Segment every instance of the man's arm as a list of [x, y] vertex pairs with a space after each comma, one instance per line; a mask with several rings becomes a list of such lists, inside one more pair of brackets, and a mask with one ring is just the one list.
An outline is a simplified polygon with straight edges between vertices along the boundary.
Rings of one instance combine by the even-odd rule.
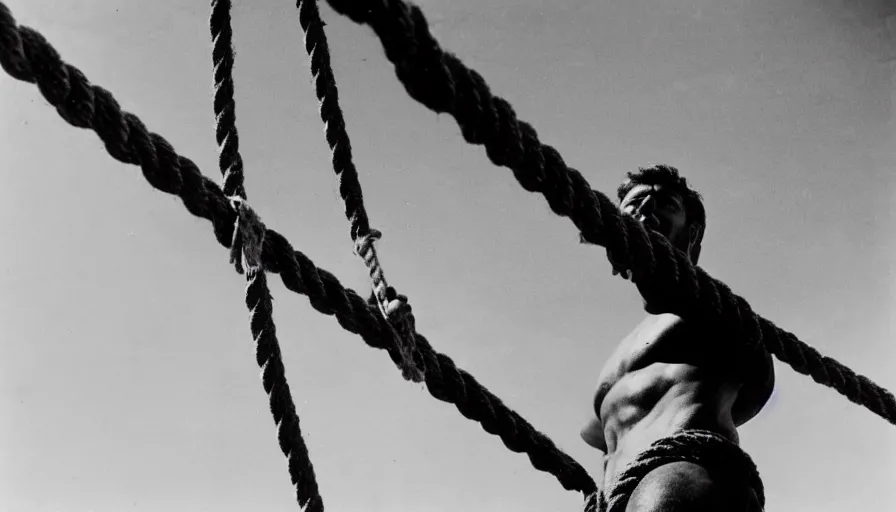
[[743, 365], [743, 383], [732, 409], [732, 415], [737, 426], [742, 425], [757, 415], [766, 404], [773, 392], [775, 385], [775, 377], [774, 364], [771, 354], [763, 348], [746, 356], [747, 363]]

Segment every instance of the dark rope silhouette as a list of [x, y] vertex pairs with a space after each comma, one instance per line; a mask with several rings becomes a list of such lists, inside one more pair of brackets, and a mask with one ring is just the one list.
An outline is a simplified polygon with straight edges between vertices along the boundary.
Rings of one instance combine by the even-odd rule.
[[[229, 199], [215, 182], [204, 176], [192, 161], [179, 155], [163, 137], [149, 131], [135, 115], [122, 111], [112, 94], [99, 86], [91, 85], [81, 71], [63, 62], [54, 48], [37, 32], [27, 27], [18, 26], [5, 4], [0, 1], [0, 66], [11, 76], [19, 80], [36, 84], [42, 95], [70, 125], [93, 130], [103, 142], [108, 153], [121, 162], [140, 166], [144, 177], [154, 188], [179, 197], [191, 214], [211, 221], [216, 239], [223, 247], [231, 247], [238, 214]], [[590, 495], [596, 491], [595, 483], [581, 466], [467, 373], [455, 365], [451, 358], [434, 350], [423, 335], [415, 333], [418, 349], [426, 364], [425, 384], [429, 393], [437, 399], [454, 404], [465, 417], [477, 421], [486, 432], [499, 436], [507, 448], [514, 452], [527, 454], [534, 468], [553, 474], [564, 488]], [[343, 287], [337, 278], [325, 270], [319, 268], [304, 254], [294, 249], [285, 237], [273, 230], [265, 228], [261, 263], [266, 271], [278, 274], [288, 290], [307, 296], [312, 307], [323, 314], [334, 316], [343, 329], [358, 335], [371, 347], [385, 350], [397, 365], [401, 357], [396, 348], [396, 333], [387, 320], [354, 291]]]
[[670, 463], [681, 461], [694, 462], [714, 473], [720, 484], [746, 485], [754, 491], [761, 509], [765, 507], [765, 498], [764, 487], [755, 464], [738, 446], [713, 431], [689, 430], [679, 432], [670, 437], [657, 440], [646, 450], [638, 454], [637, 458], [617, 476], [610, 489], [604, 489], [606, 494], [599, 495], [597, 508], [599, 512], [625, 512], [630, 497], [645, 476], [655, 469]]
[[234, 62], [235, 58], [232, 41], [233, 37], [231, 18], [231, 0], [212, 0], [209, 26], [213, 42], [214, 90], [214, 111], [216, 119], [215, 134], [219, 149], [219, 165], [223, 178], [223, 193], [228, 196], [238, 196], [246, 200], [246, 192], [244, 186], [244, 170], [242, 158], [239, 152], [239, 138], [236, 126], [233, 73]]
[[236, 124], [233, 75], [234, 55], [232, 45], [231, 0], [212, 0], [209, 25], [213, 42], [214, 88], [214, 110], [216, 121], [216, 138], [219, 145], [219, 165], [223, 180], [223, 193], [231, 197], [231, 202], [238, 215], [231, 245], [231, 261], [240, 272], [245, 272], [247, 283], [245, 303], [250, 312], [250, 329], [256, 345], [256, 362], [261, 367], [263, 387], [269, 398], [269, 407], [277, 428], [279, 447], [288, 461], [288, 469], [298, 505], [308, 512], [323, 512], [324, 508], [310, 458], [301, 431], [299, 419], [286, 377], [273, 317], [272, 300], [261, 261], [264, 239], [264, 226], [247, 204], [242, 159], [239, 152], [239, 142]]
[[512, 106], [505, 100], [492, 94], [482, 76], [464, 65], [457, 57], [442, 50], [431, 34], [421, 9], [398, 0], [327, 0], [333, 9], [358, 23], [370, 26], [380, 39], [387, 57], [394, 65], [396, 74], [410, 96], [436, 113], [449, 113], [455, 118], [467, 143], [485, 146], [487, 155], [494, 164], [510, 168], [524, 190], [542, 193], [555, 214], [570, 218], [580, 231], [583, 241], [606, 247], [608, 258], [615, 271], [630, 270], [650, 313], [670, 312], [685, 318], [698, 318], [730, 334], [735, 342], [752, 350], [767, 350], [798, 372], [812, 377], [817, 382], [833, 389], [896, 425], [896, 400], [892, 393], [833, 359], [823, 355], [796, 337], [753, 312], [746, 300], [693, 264], [685, 253], [671, 246], [662, 235], [645, 229], [642, 224], [630, 216], [622, 214], [611, 199], [592, 188], [580, 172], [567, 166], [555, 148], [541, 143], [534, 128], [517, 118]]
[[265, 227], [254, 213], [238, 195], [231, 198], [231, 204], [238, 212], [237, 225], [234, 230], [234, 241], [231, 247], [232, 260], [247, 276], [247, 285], [245, 302], [250, 312], [250, 329], [256, 345], [256, 362], [262, 370], [263, 387], [269, 398], [269, 406], [277, 428], [278, 445], [288, 462], [288, 470], [298, 504], [307, 512], [324, 512], [324, 507], [308, 452], [301, 433], [300, 422], [285, 374], [285, 370], [273, 320], [272, 301], [261, 260], [265, 235]]
[[346, 128], [344, 117], [338, 102], [338, 91], [330, 61], [330, 55], [326, 37], [315, 0], [298, 0], [299, 21], [305, 35], [305, 49], [310, 59], [311, 70], [315, 83], [315, 92], [320, 104], [319, 115], [325, 126], [325, 136], [332, 153], [332, 166], [338, 178], [339, 191], [345, 206], [345, 214], [351, 225], [350, 233], [355, 246], [355, 252], [363, 259], [372, 281], [373, 294], [380, 310], [396, 328], [400, 334], [402, 359], [400, 368], [405, 379], [417, 382], [423, 381], [423, 361], [415, 349], [416, 342], [409, 326], [414, 320], [406, 297], [390, 292], [374, 246], [374, 241], [382, 236], [381, 232], [371, 229], [356, 168], [352, 159], [351, 144]]

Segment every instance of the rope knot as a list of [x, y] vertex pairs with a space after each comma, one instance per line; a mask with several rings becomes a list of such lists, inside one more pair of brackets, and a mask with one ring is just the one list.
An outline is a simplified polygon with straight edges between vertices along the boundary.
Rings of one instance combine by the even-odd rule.
[[241, 274], [246, 272], [255, 273], [262, 269], [262, 253], [266, 229], [258, 216], [248, 204], [245, 199], [239, 196], [232, 196], [228, 198], [232, 207], [237, 213], [231, 245], [230, 263], [234, 264], [236, 271]]
[[395, 331], [396, 335], [395, 344], [400, 357], [399, 366], [405, 379], [414, 382], [423, 382], [425, 375], [425, 363], [417, 347], [416, 338], [416, 324], [412, 309], [405, 295], [398, 294], [392, 286], [382, 286], [373, 290], [370, 299], [371, 305], [376, 305], [385, 319]]
[[378, 230], [371, 228], [368, 233], [357, 237], [354, 250], [355, 254], [366, 260], [366, 256], [373, 247], [374, 242], [382, 238], [382, 233]]
[[387, 284], [377, 257], [374, 242], [382, 238], [382, 233], [378, 230], [372, 228], [366, 233], [356, 237], [354, 251], [364, 261], [373, 282], [373, 289], [369, 301], [371, 306], [376, 305], [382, 315], [396, 332], [395, 347], [400, 358], [397, 362], [405, 379], [414, 382], [420, 382], [424, 381], [425, 367], [423, 359], [416, 347], [416, 335], [415, 322], [411, 307], [406, 296], [398, 294], [395, 289]]
[[395, 324], [409, 321], [413, 318], [412, 309], [406, 296], [398, 294], [392, 287], [388, 287], [387, 292], [387, 298], [390, 293], [395, 297], [384, 304], [384, 314], [390, 322]]

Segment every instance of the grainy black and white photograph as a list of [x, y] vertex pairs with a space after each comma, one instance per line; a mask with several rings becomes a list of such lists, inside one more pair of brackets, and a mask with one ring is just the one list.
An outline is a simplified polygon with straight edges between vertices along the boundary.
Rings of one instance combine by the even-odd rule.
[[896, 510], [896, 5], [893, 0], [347, 0], [251, 1], [0, 0], [0, 512], [458, 512], [824, 512]]

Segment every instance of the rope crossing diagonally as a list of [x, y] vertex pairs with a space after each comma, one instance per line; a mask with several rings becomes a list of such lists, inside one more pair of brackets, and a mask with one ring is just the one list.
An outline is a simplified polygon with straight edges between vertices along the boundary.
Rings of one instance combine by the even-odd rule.
[[[500, 437], [509, 450], [527, 454], [534, 468], [553, 474], [564, 488], [585, 494], [587, 511], [595, 507], [597, 487], [585, 470], [445, 355], [434, 350], [424, 336], [418, 333], [406, 298], [387, 285], [373, 245], [381, 233], [370, 227], [336, 89], [325, 35], [315, 1], [299, 0], [297, 4], [326, 136], [356, 251], [363, 259], [373, 282], [373, 294], [367, 301], [291, 246], [285, 237], [263, 225], [246, 200], [243, 162], [239, 152], [232, 73], [234, 62], [229, 0], [213, 0], [210, 20], [215, 82], [214, 108], [222, 188], [203, 175], [192, 161], [177, 154], [165, 138], [149, 131], [134, 114], [123, 112], [111, 93], [89, 82], [82, 72], [65, 62], [37, 31], [17, 25], [8, 7], [0, 0], [0, 65], [12, 78], [36, 84], [43, 96], [70, 125], [95, 131], [113, 158], [140, 167], [146, 180], [156, 189], [179, 196], [190, 214], [210, 220], [218, 243], [231, 249], [231, 260], [247, 279], [246, 302], [262, 380], [300, 507], [316, 512], [324, 509], [286, 378], [273, 321], [271, 299], [265, 271], [278, 273], [287, 289], [305, 295], [316, 310], [335, 317], [343, 328], [360, 336], [369, 346], [385, 350], [407, 380], [423, 381], [432, 397], [454, 404], [463, 415], [480, 423], [484, 430]], [[896, 399], [887, 390], [814, 349], [753, 312], [747, 302], [688, 260], [686, 255], [629, 216], [622, 215], [612, 200], [591, 188], [580, 172], [567, 166], [555, 148], [541, 143], [533, 127], [517, 118], [510, 104], [492, 94], [481, 76], [441, 49], [431, 34], [422, 11], [399, 0], [327, 0], [336, 11], [375, 30], [404, 87], [412, 97], [435, 112], [447, 112], [455, 118], [466, 141], [484, 146], [491, 162], [510, 168], [524, 189], [543, 194], [554, 213], [571, 218], [586, 242], [604, 246], [614, 270], [629, 270], [651, 312], [672, 312], [686, 318], [697, 316], [729, 330], [739, 343], [774, 354], [778, 359], [896, 424]]]
[[[215, 182], [204, 176], [190, 159], [180, 156], [162, 136], [148, 131], [136, 115], [122, 111], [118, 103], [108, 91], [90, 83], [80, 70], [62, 61], [55, 49], [37, 32], [27, 27], [19, 27], [6, 5], [0, 0], [0, 66], [12, 77], [36, 85], [43, 96], [70, 125], [94, 131], [103, 142], [107, 152], [118, 161], [139, 166], [146, 181], [160, 191], [178, 196], [191, 214], [211, 221], [217, 242], [226, 247], [231, 248], [238, 215], [233, 203]], [[596, 490], [595, 483], [581, 465], [557, 448], [555, 444], [479, 383], [473, 376], [456, 366], [451, 358], [434, 350], [424, 336], [414, 331], [417, 347], [426, 365], [425, 382], [427, 391], [436, 399], [454, 404], [462, 415], [479, 423], [486, 432], [498, 436], [510, 451], [526, 454], [534, 468], [554, 475], [564, 488], [592, 495]], [[312, 307], [323, 314], [333, 316], [344, 329], [360, 336], [368, 346], [385, 350], [397, 365], [402, 357], [397, 351], [396, 332], [378, 310], [352, 290], [344, 288], [334, 275], [318, 267], [304, 254], [294, 249], [287, 239], [272, 229], [264, 227], [261, 260], [264, 270], [278, 274], [287, 289], [307, 296]]]
[[493, 95], [482, 76], [464, 65], [457, 57], [442, 50], [431, 34], [425, 17], [419, 8], [399, 0], [327, 0], [333, 9], [360, 24], [367, 24], [380, 39], [386, 56], [395, 65], [395, 73], [411, 97], [435, 112], [450, 114], [457, 121], [464, 139], [471, 144], [484, 145], [488, 157], [495, 165], [509, 167], [524, 190], [541, 193], [556, 214], [570, 218], [580, 231], [583, 241], [606, 247], [608, 259], [615, 270], [629, 270], [651, 313], [674, 313], [684, 318], [694, 318], [723, 329], [738, 343], [753, 350], [767, 350], [796, 371], [810, 376], [817, 382], [832, 388], [890, 422], [896, 425], [896, 398], [887, 390], [835, 360], [822, 354], [796, 337], [753, 312], [746, 300], [690, 262], [687, 254], [675, 248], [660, 234], [647, 230], [635, 218], [622, 214], [611, 199], [592, 188], [580, 172], [567, 166], [555, 148], [541, 143], [534, 128], [518, 119], [511, 105], [506, 100]]

